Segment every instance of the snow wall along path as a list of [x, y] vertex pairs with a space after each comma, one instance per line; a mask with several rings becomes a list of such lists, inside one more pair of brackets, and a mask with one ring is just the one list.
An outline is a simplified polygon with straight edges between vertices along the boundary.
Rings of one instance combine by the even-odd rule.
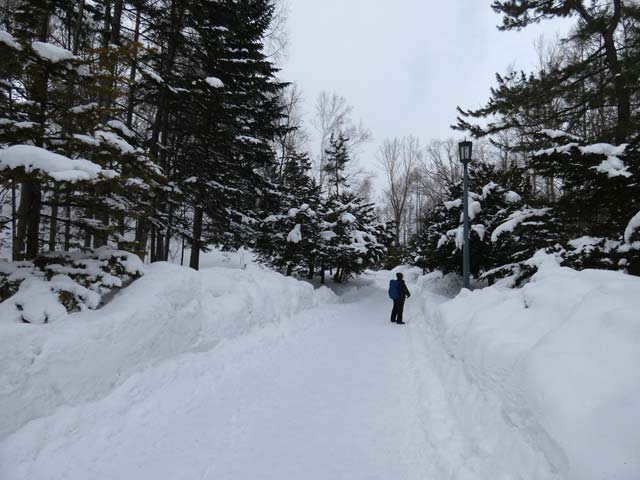
[[335, 295], [325, 287], [317, 291], [310, 285], [249, 264], [246, 269], [210, 268], [199, 272], [165, 263], [149, 265], [145, 275], [121, 293], [108, 305], [101, 310], [72, 314], [68, 320], [42, 326], [0, 323], [0, 440], [33, 419], [51, 414], [60, 406], [77, 404], [101, 398], [134, 373], [152, 364], [186, 352], [209, 350], [221, 341], [242, 335], [254, 328], [287, 320], [302, 309], [335, 301]]
[[464, 479], [589, 480], [640, 480], [640, 310], [640, 279], [615, 272], [589, 270], [580, 272], [550, 264], [542, 267], [531, 283], [518, 291], [496, 286], [472, 292], [464, 291], [454, 299], [443, 303], [442, 298], [434, 294], [442, 283], [441, 274], [432, 274], [417, 280], [423, 298], [422, 312], [414, 321], [414, 328], [423, 330], [421, 337], [426, 339], [429, 354], [447, 393], [447, 399], [464, 438], [466, 452], [452, 459], [451, 469], [468, 472]]

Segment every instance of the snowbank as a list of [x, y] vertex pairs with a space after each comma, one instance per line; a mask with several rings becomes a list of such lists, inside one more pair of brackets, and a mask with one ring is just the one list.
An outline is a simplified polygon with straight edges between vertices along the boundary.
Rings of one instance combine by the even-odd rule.
[[96, 309], [100, 306], [105, 296], [111, 295], [144, 273], [144, 266], [137, 256], [131, 253], [103, 247], [92, 252], [52, 252], [41, 255], [33, 262], [0, 262], [0, 323], [20, 323], [41, 324], [55, 322], [68, 318], [68, 311]]
[[58, 408], [99, 399], [139, 370], [182, 353], [209, 350], [222, 340], [237, 337], [256, 327], [288, 319], [302, 309], [318, 304], [333, 301], [333, 294], [327, 289], [314, 290], [312, 286], [251, 265], [244, 269], [222, 268], [216, 267], [198, 272], [174, 265], [162, 263], [149, 266], [144, 276], [117, 295], [113, 301], [101, 310], [76, 313], [61, 321], [45, 326], [0, 324], [0, 412], [0, 439], [34, 419], [51, 414]]
[[640, 362], [640, 279], [615, 272], [590, 270], [579, 272], [549, 264], [543, 266], [528, 285], [517, 291], [496, 286], [472, 292], [464, 291], [454, 299], [443, 303], [433, 295], [434, 276], [426, 277], [419, 285], [424, 298], [421, 316], [433, 361], [448, 393], [448, 399], [468, 442], [469, 460], [465, 468], [475, 474], [468, 478], [512, 478], [533, 479], [594, 480], [637, 480], [640, 476], [640, 371], [637, 367]]

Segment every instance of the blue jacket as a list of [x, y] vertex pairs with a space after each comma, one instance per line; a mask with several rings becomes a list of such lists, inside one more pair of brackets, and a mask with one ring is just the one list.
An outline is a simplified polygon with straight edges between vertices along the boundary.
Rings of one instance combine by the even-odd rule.
[[389, 297], [393, 300], [397, 300], [401, 298], [405, 298], [410, 296], [409, 292], [404, 281], [405, 280], [391, 280], [389, 284]]
[[399, 281], [397, 280], [391, 280], [389, 284], [389, 291], [388, 289], [389, 297], [393, 300], [397, 300], [400, 296], [400, 290]]

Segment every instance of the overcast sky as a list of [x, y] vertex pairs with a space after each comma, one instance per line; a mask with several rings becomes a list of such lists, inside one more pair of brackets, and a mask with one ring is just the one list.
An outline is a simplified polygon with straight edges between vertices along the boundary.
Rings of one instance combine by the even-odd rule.
[[371, 166], [374, 149], [384, 138], [412, 134], [420, 137], [425, 144], [429, 139], [459, 136], [448, 127], [456, 120], [456, 106], [477, 107], [486, 101], [497, 72], [504, 72], [510, 65], [527, 70], [536, 63], [533, 43], [541, 34], [550, 39], [561, 26], [557, 24], [544, 24], [518, 32], [499, 32], [496, 27], [501, 18], [490, 9], [491, 0], [290, 0], [290, 15], [288, 26], [290, 37], [289, 54], [282, 72], [283, 79], [299, 83], [305, 96], [305, 112], [312, 116], [315, 99], [322, 90], [335, 91], [346, 97], [355, 110], [356, 120], [361, 119], [374, 135], [373, 143], [361, 154], [361, 164]]

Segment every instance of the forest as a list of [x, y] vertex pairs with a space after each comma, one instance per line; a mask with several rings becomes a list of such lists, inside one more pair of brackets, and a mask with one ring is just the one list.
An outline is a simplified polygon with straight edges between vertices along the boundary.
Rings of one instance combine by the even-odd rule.
[[[201, 251], [248, 248], [264, 263], [289, 276], [344, 282], [368, 269], [413, 264], [432, 272], [461, 273], [462, 225], [461, 167], [455, 138], [420, 140], [416, 135], [375, 140], [343, 95], [327, 91], [318, 96], [310, 126], [302, 113], [300, 86], [279, 80], [279, 63], [287, 46], [286, 5], [268, 0], [224, 1], [4, 0], [0, 7], [1, 88], [0, 107], [0, 247], [7, 262], [0, 264], [0, 299], [12, 297], [27, 277], [49, 282], [68, 308], [101, 304], [95, 297], [137, 278], [141, 263], [172, 261], [199, 269]], [[560, 17], [572, 22], [568, 36], [536, 43], [539, 64], [537, 70], [500, 72], [484, 106], [475, 110], [458, 107], [458, 121], [452, 128], [475, 140], [470, 198], [472, 274], [480, 284], [503, 279], [518, 287], [536, 272], [534, 254], [546, 251], [573, 268], [602, 268], [640, 275], [639, 130], [640, 8], [632, 2], [612, 1], [587, 7], [581, 1], [495, 1], [491, 8], [502, 16], [501, 30], [515, 30]], [[360, 158], [362, 145], [380, 143], [372, 160], [385, 177], [377, 180]], [[320, 142], [309, 142], [311, 129]]]
[[0, 480], [640, 480], [640, 107], [640, 2], [636, 0], [323, 0], [0, 0]]

